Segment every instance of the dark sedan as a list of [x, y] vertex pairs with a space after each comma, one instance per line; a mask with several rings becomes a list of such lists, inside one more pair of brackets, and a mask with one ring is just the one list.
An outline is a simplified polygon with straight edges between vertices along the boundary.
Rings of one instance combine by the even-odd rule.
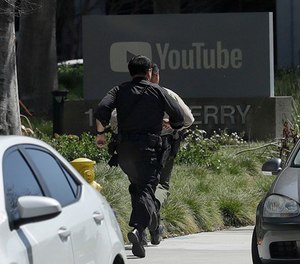
[[300, 140], [293, 149], [286, 162], [283, 165], [280, 159], [273, 159], [266, 162], [262, 168], [263, 172], [272, 175], [277, 175], [265, 197], [262, 199], [257, 207], [255, 228], [254, 228], [252, 240], [252, 259], [254, 264], [263, 264], [267, 263], [271, 264], [282, 263], [300, 263], [300, 187]]

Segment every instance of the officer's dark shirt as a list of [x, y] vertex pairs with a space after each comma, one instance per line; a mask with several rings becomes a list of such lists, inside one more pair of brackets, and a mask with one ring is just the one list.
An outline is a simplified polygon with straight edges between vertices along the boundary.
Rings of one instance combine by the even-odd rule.
[[161, 87], [148, 81], [144, 78], [134, 78], [132, 81], [124, 83], [118, 86], [113, 87], [101, 101], [95, 113], [95, 117], [101, 122], [103, 126], [108, 125], [113, 110], [115, 107], [117, 111], [118, 129], [119, 133], [136, 133], [140, 134], [149, 133], [160, 134], [162, 127], [162, 120], [165, 111], [169, 116], [170, 124], [174, 129], [183, 127], [183, 114], [177, 102]]

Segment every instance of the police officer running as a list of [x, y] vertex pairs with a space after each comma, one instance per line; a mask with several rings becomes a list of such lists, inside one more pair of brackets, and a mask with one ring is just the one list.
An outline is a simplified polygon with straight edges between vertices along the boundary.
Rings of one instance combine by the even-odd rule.
[[132, 209], [129, 224], [134, 229], [128, 233], [128, 238], [132, 245], [132, 251], [134, 255], [141, 258], [145, 257], [145, 251], [143, 243], [143, 235], [146, 228], [148, 227], [150, 231], [158, 229], [158, 217], [157, 215], [159, 208], [154, 195], [159, 179], [161, 140], [160, 134], [162, 129], [163, 116], [165, 111], [169, 116], [170, 126], [175, 129], [180, 129], [183, 125], [183, 114], [179, 106], [168, 94], [165, 90], [158, 85], [150, 82], [152, 72], [150, 59], [141, 55], [132, 58], [128, 63], [128, 67], [132, 80], [112, 88], [100, 102], [95, 113], [97, 133], [96, 141], [97, 147], [102, 147], [106, 145], [105, 128], [109, 123], [113, 109], [116, 108], [118, 125], [118, 139], [119, 143], [116, 148], [119, 165], [127, 176], [130, 182], [129, 191], [131, 198]]
[[[180, 147], [180, 144], [183, 138], [184, 129], [189, 127], [193, 124], [194, 120], [193, 114], [188, 106], [184, 102], [180, 97], [180, 96], [173, 91], [164, 87], [163, 87], [172, 98], [177, 102], [183, 113], [184, 117], [184, 124], [181, 129], [175, 130], [171, 127], [169, 122], [169, 118], [166, 113], [163, 120], [163, 128], [161, 134], [163, 148], [162, 150], [163, 154], [160, 175], [159, 179], [159, 183], [156, 189], [155, 196], [158, 202], [159, 207], [162, 207], [166, 201], [169, 195], [169, 185], [170, 179], [174, 164], [175, 159]], [[151, 244], [156, 245], [160, 243], [161, 239], [161, 235], [163, 228], [162, 224], [156, 230], [150, 231], [151, 239]], [[160, 80], [159, 68], [156, 64], [152, 64], [152, 73], [151, 82], [154, 83], [159, 84]]]

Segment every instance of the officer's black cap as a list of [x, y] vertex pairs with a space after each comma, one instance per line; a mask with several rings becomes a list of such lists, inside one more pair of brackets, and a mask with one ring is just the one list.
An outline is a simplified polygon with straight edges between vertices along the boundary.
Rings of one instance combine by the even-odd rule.
[[137, 75], [140, 74], [146, 75], [147, 71], [152, 68], [152, 64], [151, 60], [147, 57], [142, 55], [139, 55], [132, 57], [128, 64], [128, 69], [131, 76]]

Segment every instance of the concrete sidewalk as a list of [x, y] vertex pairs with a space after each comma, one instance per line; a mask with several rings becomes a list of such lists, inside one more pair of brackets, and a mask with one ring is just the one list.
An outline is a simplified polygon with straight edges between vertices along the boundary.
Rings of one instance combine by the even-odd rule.
[[208, 232], [173, 238], [163, 240], [160, 245], [154, 246], [150, 244], [146, 248], [146, 257], [142, 259], [137, 258], [131, 254], [131, 246], [126, 246], [128, 262], [130, 264], [136, 263], [141, 264], [198, 264], [202, 263], [207, 264], [252, 264], [251, 255], [251, 240], [253, 228], [251, 225], [247, 227], [239, 228], [234, 228], [222, 231]]

